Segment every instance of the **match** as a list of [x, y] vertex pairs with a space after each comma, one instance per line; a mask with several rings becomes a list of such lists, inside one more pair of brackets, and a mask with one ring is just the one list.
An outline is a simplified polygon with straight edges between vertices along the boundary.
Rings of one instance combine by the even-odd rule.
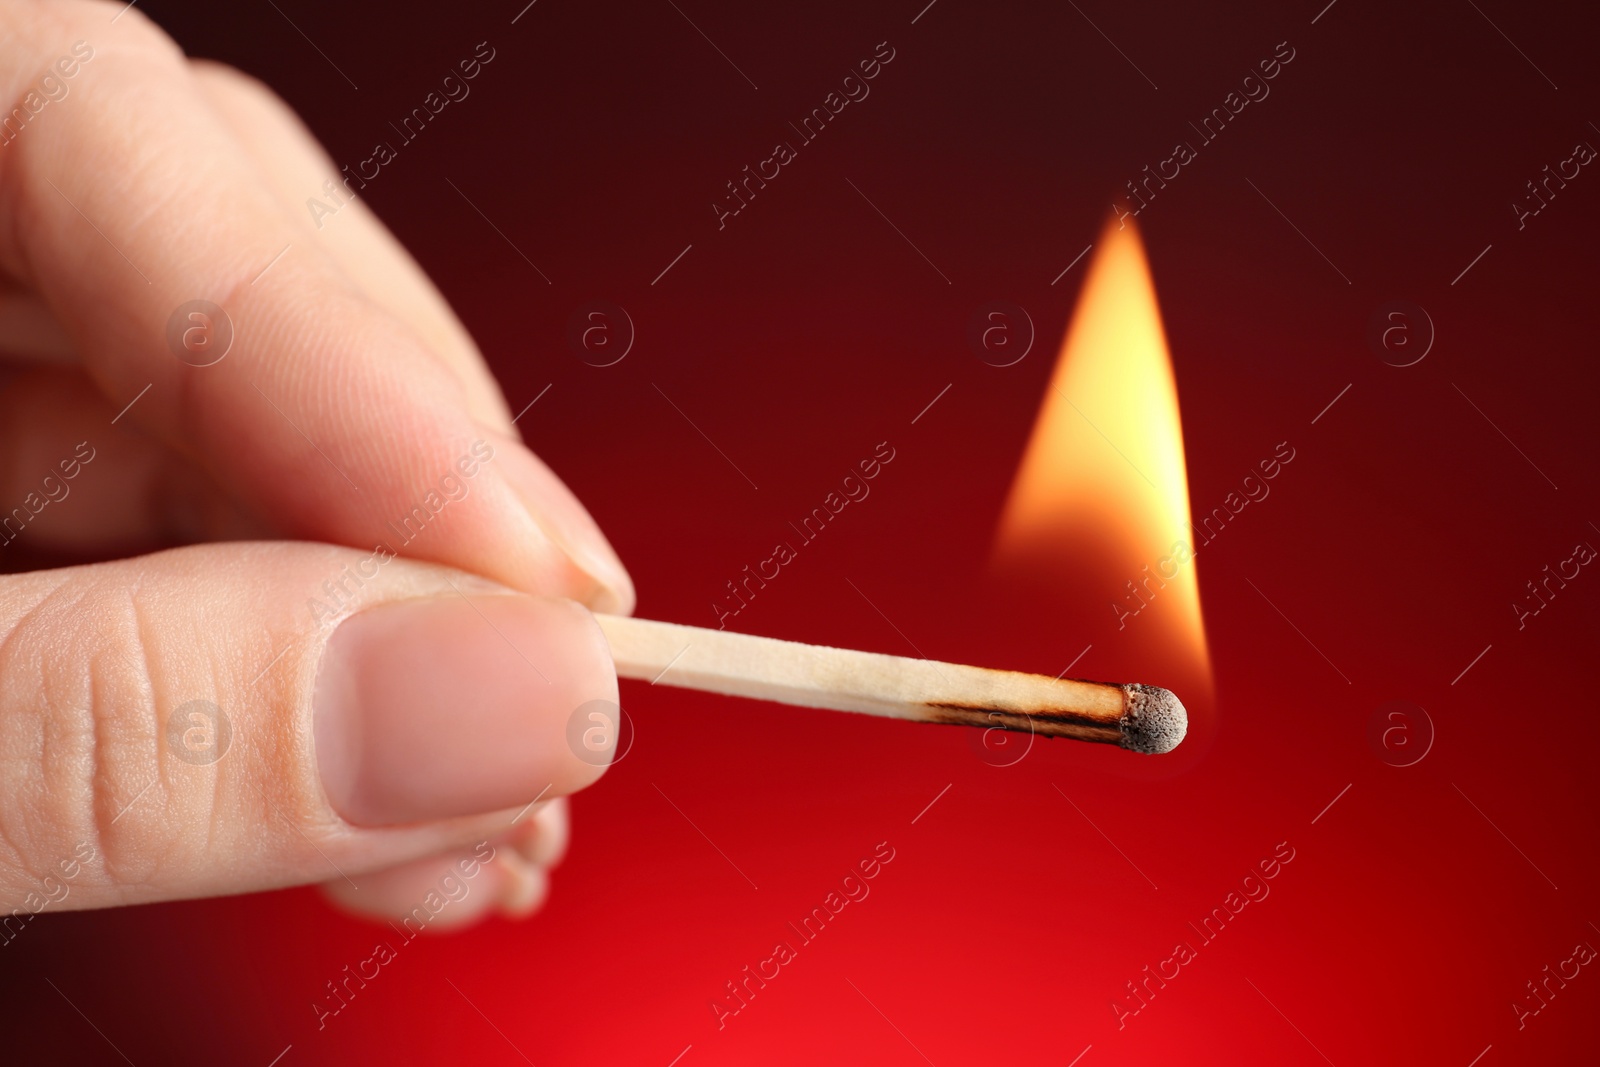
[[609, 642], [618, 675], [659, 684], [814, 708], [854, 712], [913, 721], [994, 728], [1117, 745], [1137, 753], [1162, 754], [1175, 750], [1187, 732], [1187, 710], [1173, 693], [1161, 687], [1076, 680], [800, 643], [742, 634], [604, 614], [596, 616]]

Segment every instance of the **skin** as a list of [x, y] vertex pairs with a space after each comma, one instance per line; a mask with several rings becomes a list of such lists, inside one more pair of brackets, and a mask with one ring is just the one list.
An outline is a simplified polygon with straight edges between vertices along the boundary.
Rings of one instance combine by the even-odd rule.
[[[594, 781], [603, 769], [575, 759], [551, 772], [555, 788], [513, 822], [535, 791], [500, 810], [375, 828], [346, 821], [320, 784], [311, 726], [317, 674], [332, 631], [306, 611], [308, 591], [368, 558], [385, 533], [380, 517], [404, 514], [476, 440], [494, 448], [467, 494], [360, 590], [359, 610], [415, 598], [534, 594], [567, 598], [595, 610], [630, 611], [634, 594], [626, 572], [579, 501], [519, 440], [506, 402], [471, 338], [415, 262], [359, 201], [316, 230], [303, 204], [339, 172], [284, 104], [259, 83], [228, 67], [190, 60], [137, 9], [118, 3], [0, 0], [0, 101], [21, 101], [79, 40], [95, 51], [0, 152], [0, 508], [20, 504], [79, 442], [92, 442], [96, 458], [0, 555], [9, 571], [30, 555], [91, 563], [0, 576], [0, 902], [12, 908], [86, 842], [93, 852], [56, 908], [98, 907], [326, 881], [340, 904], [380, 918], [401, 913], [484, 840], [495, 854], [436, 928], [538, 907], [568, 838], [565, 793]], [[160, 729], [172, 707], [195, 698], [227, 708], [235, 741], [224, 759], [201, 769], [173, 760]], [[237, 330], [225, 359], [205, 368], [179, 360], [167, 344], [167, 321], [179, 305], [202, 297], [225, 307]], [[599, 629], [574, 608], [571, 639], [610, 669]], [[565, 707], [528, 711], [565, 720]]]

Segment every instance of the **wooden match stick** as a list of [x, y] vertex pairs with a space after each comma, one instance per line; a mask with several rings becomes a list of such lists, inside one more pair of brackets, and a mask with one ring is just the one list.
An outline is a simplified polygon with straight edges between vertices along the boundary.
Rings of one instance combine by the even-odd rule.
[[1169, 753], [1185, 738], [1187, 711], [1173, 693], [1161, 687], [1073, 680], [799, 643], [743, 634], [603, 614], [596, 616], [609, 642], [619, 676], [680, 687], [809, 707], [855, 712], [925, 722], [991, 727], [1119, 745], [1136, 753]]

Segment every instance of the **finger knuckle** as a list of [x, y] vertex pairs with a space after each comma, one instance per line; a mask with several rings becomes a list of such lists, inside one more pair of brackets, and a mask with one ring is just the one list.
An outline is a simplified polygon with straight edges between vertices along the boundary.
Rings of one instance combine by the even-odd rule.
[[75, 39], [82, 39], [92, 44], [115, 42], [119, 47], [131, 47], [172, 55], [181, 55], [181, 50], [174, 40], [138, 7], [123, 0], [71, 0], [53, 5], [58, 21], [57, 28]]
[[164, 682], [151, 661], [149, 627], [129, 589], [93, 579], [68, 579], [37, 597], [12, 619], [0, 650], [0, 684], [3, 688], [0, 744], [12, 763], [0, 777], [0, 837], [7, 847], [6, 863], [24, 880], [42, 878], [64, 857], [87, 851], [99, 860], [81, 884], [136, 900], [141, 887], [159, 879], [162, 868], [190, 850], [195, 834], [171, 814], [202, 809], [205, 798], [195, 795], [195, 782], [185, 782], [180, 804], [161, 760], [160, 725], [155, 711]]
[[70, 837], [95, 833], [88, 784], [99, 756], [92, 723], [79, 709], [80, 688], [43, 668], [51, 637], [45, 633], [46, 620], [60, 616], [71, 617], [78, 599], [63, 588], [40, 588], [40, 581], [14, 581], [6, 599], [6, 631], [0, 645], [0, 697], [5, 712], [0, 717], [0, 748], [7, 762], [0, 779], [0, 836], [5, 848], [4, 862], [9, 876], [24, 883], [37, 879], [51, 854], [70, 846]]
[[267, 84], [256, 77], [230, 64], [212, 59], [198, 58], [189, 60], [191, 69], [197, 77], [225, 92], [237, 95], [258, 102], [270, 101], [274, 104], [281, 104], [281, 99]]
[[[7, 3], [0, 6], [0, 23], [13, 53], [9, 59], [27, 66], [15, 52], [36, 53], [40, 63], [55, 60], [57, 52], [75, 42], [85, 42], [93, 46], [107, 45], [114, 41], [121, 45], [178, 52], [176, 43], [138, 8], [122, 0], [35, 0], [31, 3]], [[24, 69], [24, 75], [33, 73]]]

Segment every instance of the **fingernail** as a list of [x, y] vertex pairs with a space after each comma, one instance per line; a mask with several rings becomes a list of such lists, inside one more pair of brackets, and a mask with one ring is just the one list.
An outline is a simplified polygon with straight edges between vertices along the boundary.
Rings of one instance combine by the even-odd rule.
[[571, 793], [592, 783], [603, 770], [576, 758], [566, 740], [569, 719], [578, 707], [594, 699], [617, 701], [616, 677], [606, 641], [590, 613], [573, 601], [518, 595], [471, 595], [409, 600], [368, 608], [341, 622], [328, 641], [315, 683], [313, 731], [322, 783], [332, 805], [348, 821], [365, 827], [421, 822], [496, 811]]
[[545, 869], [517, 858], [502, 856], [495, 861], [500, 867], [503, 880], [498, 904], [500, 913], [506, 918], [515, 919], [525, 918], [539, 908], [548, 896], [550, 885], [549, 874]]
[[519, 821], [506, 842], [507, 846], [528, 863], [543, 867], [555, 867], [560, 863], [566, 851], [570, 836], [570, 826], [567, 800], [558, 798], [546, 804], [536, 805], [533, 813]]
[[560, 479], [520, 442], [499, 434], [489, 434], [495, 453], [494, 460], [510, 487], [539, 526], [589, 580], [592, 588], [582, 600], [594, 610], [615, 613], [630, 613], [635, 601], [634, 587], [624, 565], [589, 513]]

